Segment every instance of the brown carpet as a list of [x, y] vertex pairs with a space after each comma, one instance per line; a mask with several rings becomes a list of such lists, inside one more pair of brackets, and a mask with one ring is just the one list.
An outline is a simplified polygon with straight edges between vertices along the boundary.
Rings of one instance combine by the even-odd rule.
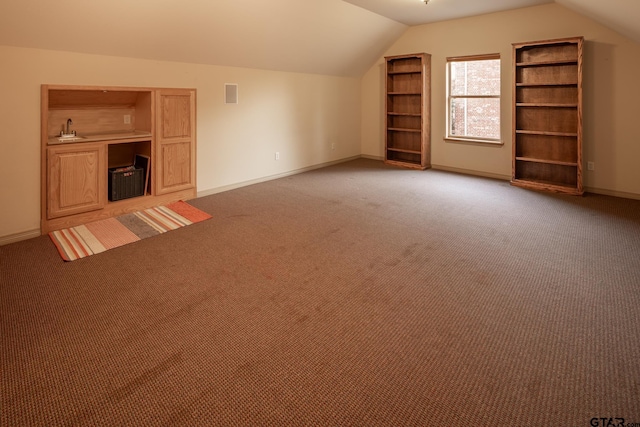
[[47, 236], [0, 247], [1, 394], [0, 423], [7, 426], [590, 426], [592, 418], [623, 417], [626, 423], [640, 423], [640, 201], [593, 195], [575, 197], [526, 191], [504, 182], [437, 171], [417, 171], [394, 168], [372, 160], [363, 159], [193, 200], [192, 205], [213, 215], [213, 219], [71, 263], [63, 262]]

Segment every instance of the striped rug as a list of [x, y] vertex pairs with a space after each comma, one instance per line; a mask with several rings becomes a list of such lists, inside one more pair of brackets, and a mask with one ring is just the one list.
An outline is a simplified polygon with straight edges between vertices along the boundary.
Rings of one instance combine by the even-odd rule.
[[72, 261], [143, 239], [211, 218], [210, 215], [182, 201], [163, 206], [159, 206], [113, 218], [98, 221], [70, 228], [50, 232], [49, 235], [62, 257], [66, 261]]

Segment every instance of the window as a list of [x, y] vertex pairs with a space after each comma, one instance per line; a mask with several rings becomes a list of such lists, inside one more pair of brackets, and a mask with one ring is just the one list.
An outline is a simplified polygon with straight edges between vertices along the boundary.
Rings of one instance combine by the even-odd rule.
[[500, 58], [499, 54], [488, 55], [447, 58], [447, 139], [477, 142], [501, 143], [500, 126]]

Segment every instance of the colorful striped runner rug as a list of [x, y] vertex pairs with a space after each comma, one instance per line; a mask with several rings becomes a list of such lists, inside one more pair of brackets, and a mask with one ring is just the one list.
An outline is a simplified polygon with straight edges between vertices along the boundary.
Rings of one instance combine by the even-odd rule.
[[124, 215], [48, 233], [64, 261], [72, 261], [82, 258], [146, 238], [209, 219], [210, 215], [182, 201], [164, 206], [160, 206]]

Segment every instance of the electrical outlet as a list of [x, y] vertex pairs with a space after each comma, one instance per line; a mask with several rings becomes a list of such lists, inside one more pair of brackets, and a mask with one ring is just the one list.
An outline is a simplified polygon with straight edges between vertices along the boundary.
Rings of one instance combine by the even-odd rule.
[[587, 161], [587, 169], [590, 171], [594, 171], [595, 169], [595, 163], [593, 161], [589, 161], [588, 163]]
[[331, 150], [335, 150], [335, 143], [331, 143]]
[[279, 160], [280, 158], [280, 154], [279, 152], [275, 152], [275, 160]]
[[129, 115], [124, 115], [124, 124], [130, 124], [131, 122], [131, 116]]

